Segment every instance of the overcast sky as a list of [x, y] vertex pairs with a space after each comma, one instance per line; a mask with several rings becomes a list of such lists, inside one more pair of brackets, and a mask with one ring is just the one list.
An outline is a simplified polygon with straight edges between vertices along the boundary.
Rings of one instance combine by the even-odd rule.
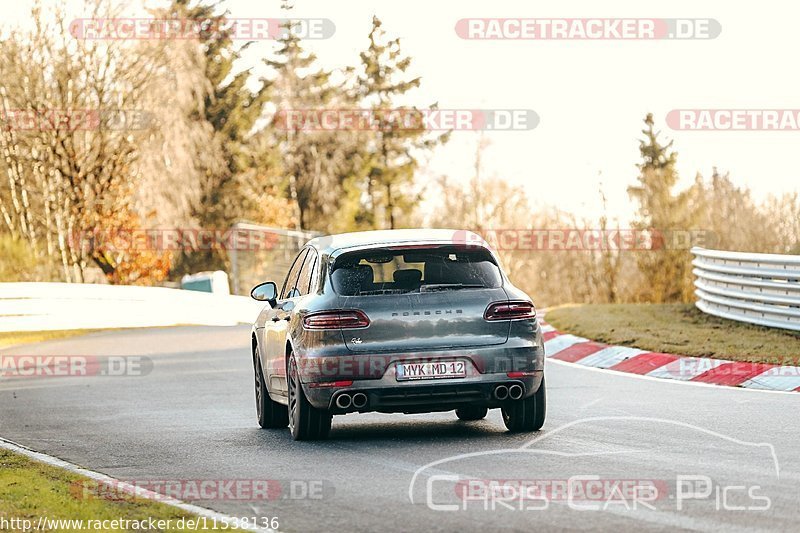
[[[295, 17], [326, 17], [337, 24], [334, 38], [307, 42], [327, 69], [356, 64], [359, 51], [365, 47], [373, 13], [380, 16], [389, 35], [401, 37], [404, 51], [414, 58], [411, 72], [422, 77], [422, 87], [411, 97], [418, 106], [438, 102], [442, 109], [534, 109], [542, 121], [531, 131], [488, 132], [491, 145], [486, 152], [484, 173], [522, 185], [533, 202], [551, 203], [579, 214], [598, 215], [598, 182], [602, 180], [613, 213], [624, 221], [634, 212], [625, 188], [635, 181], [639, 133], [645, 113], [652, 112], [665, 137], [674, 139], [683, 184], [690, 182], [698, 171], [707, 176], [714, 165], [731, 172], [735, 182], [751, 188], [760, 199], [768, 194], [800, 189], [796, 156], [800, 131], [770, 132], [732, 131], [673, 131], [665, 124], [670, 109], [700, 108], [762, 109], [799, 107], [800, 74], [794, 59], [800, 39], [796, 23], [800, 8], [795, 1], [738, 4], [729, 1], [607, 2], [432, 0], [364, 1], [296, 0]], [[547, 41], [463, 40], [455, 33], [455, 22], [466, 17], [584, 18], [591, 17], [650, 18], [713, 18], [722, 25], [721, 35], [713, 40], [599, 41], [551, 40]], [[462, 180], [471, 177], [476, 133], [455, 131], [449, 144], [439, 149], [422, 178], [445, 174]], [[280, 17], [279, 0], [226, 0], [233, 17]], [[24, 19], [31, 3], [20, 1], [4, 4], [5, 20]], [[254, 66], [274, 49], [274, 42], [262, 41], [252, 48], [246, 61]]]

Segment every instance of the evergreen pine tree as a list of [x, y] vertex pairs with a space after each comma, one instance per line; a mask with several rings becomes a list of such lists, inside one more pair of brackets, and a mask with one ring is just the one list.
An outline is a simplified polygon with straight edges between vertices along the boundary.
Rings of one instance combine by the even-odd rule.
[[[235, 72], [236, 62], [250, 43], [240, 46], [234, 43], [230, 29], [225, 28], [226, 12], [218, 13], [216, 5], [200, 3], [193, 5], [192, 0], [174, 0], [168, 11], [170, 16], [191, 21], [209, 28], [208, 32], [200, 35], [200, 44], [205, 61], [201, 64], [209, 89], [205, 94], [196, 120], [208, 123], [213, 130], [214, 146], [206, 149], [220, 151], [223, 165], [203, 169], [205, 178], [199, 200], [194, 209], [194, 216], [201, 227], [223, 231], [246, 216], [253, 208], [244, 179], [254, 165], [254, 155], [251, 150], [250, 134], [269, 96], [268, 88], [264, 83], [252, 91], [248, 86], [250, 71]], [[223, 267], [226, 259], [224, 250], [203, 250], [183, 255], [178, 270], [214, 269]]]
[[673, 194], [673, 189], [679, 180], [676, 168], [677, 154], [672, 148], [672, 141], [662, 145], [655, 130], [652, 114], [648, 114], [644, 120], [646, 127], [642, 132], [646, 138], [640, 142], [641, 163], [637, 165], [639, 169], [638, 184], [628, 188], [629, 195], [639, 203], [638, 218], [633, 224], [636, 229], [650, 231], [654, 250], [638, 252], [637, 263], [646, 280], [641, 292], [643, 300], [655, 303], [691, 300], [691, 256], [687, 250], [680, 248], [681, 242], [673, 241], [674, 231], [687, 231], [692, 218], [688, 208], [688, 197], [684, 194]]
[[414, 175], [419, 165], [418, 157], [422, 153], [447, 140], [447, 134], [432, 137], [421, 127], [406, 127], [402, 118], [410, 113], [419, 117], [419, 111], [413, 108], [397, 107], [398, 98], [420, 85], [420, 77], [411, 78], [406, 74], [412, 59], [402, 53], [399, 38], [387, 39], [380, 20], [375, 15], [369, 37], [369, 46], [361, 55], [361, 68], [358, 78], [358, 91], [363, 104], [370, 107], [379, 124], [369, 148], [369, 156], [365, 160], [364, 173], [367, 179], [368, 215], [375, 227], [397, 228], [399, 213], [409, 210], [420, 200], [412, 190]]

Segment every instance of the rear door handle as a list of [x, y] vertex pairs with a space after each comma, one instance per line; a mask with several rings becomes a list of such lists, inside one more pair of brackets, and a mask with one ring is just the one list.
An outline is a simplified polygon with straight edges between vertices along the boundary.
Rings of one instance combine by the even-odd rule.
[[284, 317], [283, 320], [288, 321], [286, 322], [290, 321], [291, 317], [288, 315]]

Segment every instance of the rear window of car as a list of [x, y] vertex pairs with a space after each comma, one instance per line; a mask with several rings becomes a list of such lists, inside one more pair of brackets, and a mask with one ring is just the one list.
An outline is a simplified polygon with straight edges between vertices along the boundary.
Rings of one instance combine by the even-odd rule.
[[375, 249], [344, 254], [335, 260], [331, 274], [331, 281], [336, 294], [349, 296], [391, 294], [469, 289], [494, 288], [501, 286], [502, 282], [501, 274], [490, 253], [484, 249], [466, 250], [454, 247], [420, 248], [393, 248], [391, 249]]

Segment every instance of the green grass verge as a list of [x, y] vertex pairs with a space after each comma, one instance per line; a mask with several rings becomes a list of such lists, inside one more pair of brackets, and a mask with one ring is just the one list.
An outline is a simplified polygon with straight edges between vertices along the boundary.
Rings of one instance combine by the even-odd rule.
[[8, 347], [13, 345], [33, 343], [72, 337], [105, 330], [95, 329], [83, 329], [79, 330], [65, 330], [43, 331], [17, 332], [0, 332], [0, 348]]
[[[176, 508], [157, 502], [142, 499], [126, 498], [110, 499], [84, 496], [83, 484], [88, 482], [93, 487], [94, 482], [83, 477], [49, 465], [32, 460], [25, 456], [0, 448], [0, 522], [4, 519], [30, 520], [35, 528], [41, 516], [54, 520], [112, 520], [121, 519], [146, 521], [151, 518], [155, 520], [171, 520], [172, 526], [159, 531], [179, 532], [188, 529], [178, 529], [179, 520], [197, 520], [196, 516]], [[67, 526], [63, 530], [50, 527], [49, 531], [70, 531], [74, 529]], [[103, 528], [102, 531], [126, 531], [128, 530]], [[229, 529], [223, 524], [218, 524], [218, 530]]]
[[569, 305], [549, 309], [544, 319], [558, 330], [609, 344], [628, 346], [650, 351], [742, 361], [796, 365], [800, 363], [800, 333], [746, 324], [719, 318], [703, 313], [692, 304], [597, 304], [593, 305]]

